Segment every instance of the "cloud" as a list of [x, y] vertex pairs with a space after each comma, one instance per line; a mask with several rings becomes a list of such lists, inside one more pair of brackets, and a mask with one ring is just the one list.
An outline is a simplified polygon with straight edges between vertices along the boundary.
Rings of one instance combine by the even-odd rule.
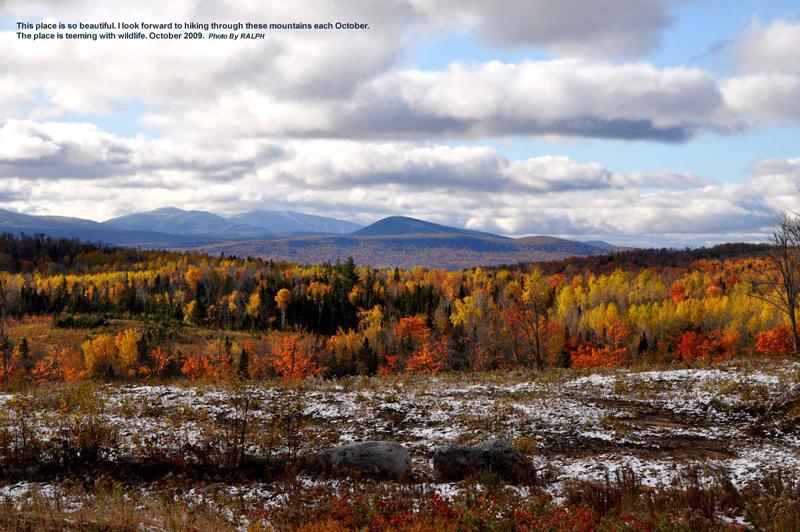
[[115, 179], [118, 186], [144, 187], [157, 185], [179, 187], [179, 180], [232, 182], [249, 177], [267, 178], [289, 185], [317, 190], [337, 190], [349, 187], [378, 187], [388, 185], [409, 189], [496, 192], [505, 190], [535, 193], [629, 187], [690, 188], [702, 186], [707, 182], [691, 174], [668, 171], [652, 172], [614, 173], [596, 162], [581, 163], [562, 156], [547, 156], [511, 161], [494, 148], [486, 146], [453, 146], [430, 143], [404, 142], [368, 142], [344, 140], [295, 140], [275, 142], [252, 139], [236, 139], [202, 144], [144, 137], [125, 138], [106, 133], [93, 124], [10, 120], [0, 127], [0, 176], [52, 180], [67, 178], [86, 180]]
[[531, 136], [555, 135], [559, 136], [622, 139], [645, 139], [669, 142], [683, 142], [704, 131], [735, 130], [739, 125], [737, 119], [726, 107], [714, 77], [705, 71], [680, 67], [659, 69], [645, 63], [616, 64], [567, 60], [550, 60], [508, 64], [495, 61], [477, 65], [456, 63], [441, 71], [406, 70], [386, 73], [362, 84], [346, 99], [280, 100], [255, 90], [225, 94], [210, 106], [165, 112], [154, 110], [143, 117], [144, 124], [186, 134], [211, 131], [228, 136], [255, 135], [277, 138], [315, 137], [369, 139], [483, 138], [514, 135]]
[[[88, 124], [43, 123], [12, 121], [0, 127], [0, 138], [15, 138], [15, 151], [6, 154], [0, 166], [0, 195], [4, 207], [32, 213], [89, 216], [97, 219], [169, 205], [232, 214], [255, 208], [293, 209], [331, 215], [366, 223], [391, 214], [403, 214], [455, 225], [513, 235], [548, 234], [577, 237], [603, 235], [631, 241], [647, 234], [654, 245], [666, 241], [667, 235], [683, 234], [691, 241], [731, 239], [731, 235], [758, 235], [768, 226], [775, 208], [800, 208], [800, 159], [766, 159], [755, 162], [745, 183], [722, 184], [682, 171], [618, 172], [594, 161], [580, 162], [557, 154], [510, 161], [494, 148], [486, 146], [457, 146], [411, 142], [368, 142], [345, 140], [294, 140], [275, 143], [250, 139], [231, 140], [219, 145], [204, 146], [140, 137], [129, 139], [116, 137]], [[48, 148], [41, 150], [37, 138]]]
[[757, 161], [751, 165], [747, 183], [748, 188], [754, 191], [763, 191], [766, 201], [771, 208], [777, 211], [788, 209], [800, 212], [800, 158], [770, 158]]
[[236, 180], [246, 173], [255, 171], [255, 165], [282, 156], [282, 149], [277, 145], [257, 140], [217, 141], [206, 144], [189, 144], [167, 139], [123, 138], [104, 132], [94, 124], [55, 122], [40, 123], [32, 121], [9, 120], [0, 127], [0, 177], [31, 178], [45, 180], [68, 178], [83, 180], [116, 178], [131, 180], [131, 186], [143, 187], [159, 182], [160, 177], [168, 174], [190, 176], [201, 181], [225, 181]]
[[[197, 22], [216, 20], [281, 21], [361, 20], [370, 22], [370, 31], [267, 31], [265, 40], [229, 42], [133, 41], [60, 41], [32, 43], [18, 40], [14, 31], [0, 32], [0, 45], [10, 53], [0, 55], [0, 96], [8, 93], [8, 103], [0, 103], [0, 118], [55, 118], [69, 113], [113, 115], [134, 99], [146, 108], [140, 123], [172, 137], [215, 138], [226, 136], [285, 138], [333, 138], [374, 140], [464, 138], [475, 139], [508, 136], [549, 136], [684, 142], [707, 132], [739, 132], [750, 122], [785, 120], [782, 110], [793, 96], [790, 80], [764, 82], [787, 103], [776, 109], [753, 108], [752, 79], [720, 80], [704, 69], [680, 67], [658, 68], [645, 62], [621, 63], [603, 60], [653, 48], [667, 23], [672, 2], [664, 0], [600, 0], [590, 9], [568, 9], [578, 1], [536, 0], [533, 6], [509, 2], [397, 0], [375, 3], [346, 0], [335, 5], [318, 1], [270, 3], [244, 2], [226, 6], [205, 2], [143, 2], [117, 18], [105, 3], [81, 0], [70, 2], [7, 2], [4, 9], [8, 17], [33, 19], [44, 14], [59, 21], [150, 20]], [[437, 34], [462, 27], [510, 45], [526, 42], [573, 58], [515, 62], [454, 63], [437, 71], [401, 68], [409, 43], [430, 32]]]
[[787, 18], [778, 18], [766, 24], [756, 17], [743, 36], [733, 41], [742, 74], [719, 81], [720, 89], [726, 107], [750, 128], [767, 125], [791, 125], [800, 121], [800, 53], [800, 24]]
[[474, 30], [491, 43], [504, 46], [541, 46], [559, 56], [600, 57], [635, 57], [658, 48], [662, 34], [672, 21], [668, 9], [677, 2], [665, 0], [596, 0], [588, 5], [583, 0], [535, 0], [524, 2], [513, 0], [498, 0], [491, 2], [479, 0], [411, 0], [415, 7], [424, 13], [430, 24], [442, 27], [455, 26]]
[[396, 142], [365, 142], [334, 140], [318, 141], [294, 141], [283, 144], [285, 156], [259, 168], [259, 176], [272, 176], [286, 184], [318, 190], [340, 190], [345, 188], [390, 186], [410, 190], [434, 190], [458, 193], [503, 193], [542, 194], [575, 190], [591, 190], [634, 187], [677, 189], [698, 188], [711, 183], [688, 172], [682, 173], [669, 171], [620, 173], [610, 171], [597, 162], [582, 163], [563, 156], [543, 156], [521, 160], [510, 161], [495, 149], [487, 146], [451, 146], [426, 143]]
[[733, 111], [749, 121], [762, 124], [788, 124], [795, 123], [800, 120], [800, 77], [795, 75], [775, 72], [748, 75], [727, 80], [722, 83], [721, 89], [727, 106]]
[[32, 124], [24, 124], [18, 121], [9, 121], [0, 130], [0, 164], [26, 160], [34, 160], [54, 155], [60, 151], [58, 144], [45, 137], [36, 134]]
[[800, 22], [795, 22], [785, 18], [778, 18], [765, 25], [759, 18], [753, 22], [738, 47], [738, 54], [740, 62], [745, 70], [749, 72], [779, 72], [800, 74], [800, 28]]
[[666, 170], [648, 172], [638, 171], [630, 172], [626, 174], [614, 174], [616, 186], [627, 187], [672, 189], [691, 189], [704, 187], [714, 184], [711, 180], [699, 177], [691, 172], [678, 172]]

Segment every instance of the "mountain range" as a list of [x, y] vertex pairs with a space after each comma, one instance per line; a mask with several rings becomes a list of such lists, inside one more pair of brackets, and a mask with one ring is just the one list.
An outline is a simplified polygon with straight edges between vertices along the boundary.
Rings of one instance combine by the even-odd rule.
[[438, 267], [451, 269], [561, 259], [572, 256], [587, 256], [609, 253], [621, 249], [601, 241], [587, 243], [545, 236], [528, 237], [515, 239], [489, 233], [447, 226], [404, 216], [390, 216], [365, 227], [347, 221], [290, 211], [255, 210], [226, 218], [209, 212], [168, 207], [145, 212], [130, 214], [101, 222], [60, 216], [37, 216], [0, 210], [0, 232], [37, 234], [43, 233], [53, 237], [65, 237], [125, 246], [193, 250], [215, 254], [223, 253], [241, 256], [259, 256], [277, 261], [288, 261], [309, 264], [347, 259], [351, 255], [358, 263], [381, 267]]
[[188, 211], [173, 207], [168, 207], [146, 212], [132, 214], [110, 219], [102, 223], [109, 227], [130, 230], [145, 230], [184, 235], [203, 235], [222, 239], [257, 237], [271, 234], [290, 233], [325, 233], [346, 234], [361, 229], [361, 225], [332, 218], [301, 213], [293, 211], [253, 210], [227, 218], [205, 211], [192, 210]]

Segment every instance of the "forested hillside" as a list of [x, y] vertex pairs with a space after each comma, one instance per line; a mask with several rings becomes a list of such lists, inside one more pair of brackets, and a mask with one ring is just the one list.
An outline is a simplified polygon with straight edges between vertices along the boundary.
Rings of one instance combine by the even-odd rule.
[[[75, 241], [5, 235], [0, 240], [2, 311], [7, 318], [22, 323], [36, 315], [57, 328], [94, 328], [123, 320], [140, 320], [141, 326], [127, 325], [115, 337], [95, 329], [85, 344], [65, 347], [77, 351], [72, 360], [84, 358], [89, 374], [112, 376], [150, 374], [165, 356], [173, 374], [223, 375], [240, 362], [251, 375], [335, 375], [489, 369], [628, 365], [639, 361], [716, 360], [753, 354], [789, 352], [792, 348], [785, 314], [762, 294], [760, 282], [768, 265], [761, 256], [763, 246], [731, 245], [693, 251], [637, 250], [609, 256], [505, 268], [450, 271], [435, 269], [378, 269], [359, 266], [353, 261], [305, 267], [290, 263], [188, 253], [100, 248]], [[47, 341], [47, 334], [40, 338], [3, 337], [3, 376], [15, 373], [46, 378], [58, 362]], [[194, 340], [184, 338], [193, 329], [207, 331]], [[24, 356], [13, 355], [24, 338]], [[92, 369], [99, 352], [104, 363]], [[288, 355], [291, 367], [281, 366]]]
[[316, 264], [327, 261], [344, 260], [351, 256], [358, 264], [366, 264], [376, 267], [397, 267], [410, 269], [418, 265], [453, 270], [478, 266], [494, 266], [515, 261], [526, 262], [564, 259], [568, 257], [607, 254], [611, 250], [579, 242], [551, 237], [536, 237], [521, 239], [512, 239], [476, 234], [432, 233], [371, 236], [351, 235], [321, 236], [309, 236], [279, 239], [226, 242], [220, 242], [194, 248], [215, 255], [219, 253], [258, 256], [305, 264]]

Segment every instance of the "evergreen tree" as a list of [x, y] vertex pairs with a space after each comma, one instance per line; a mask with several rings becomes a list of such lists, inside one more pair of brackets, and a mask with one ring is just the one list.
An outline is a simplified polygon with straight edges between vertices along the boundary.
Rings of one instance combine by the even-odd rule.
[[371, 376], [376, 374], [378, 367], [377, 353], [370, 344], [368, 338], [364, 338], [362, 345], [356, 354], [356, 358], [358, 363], [360, 373], [362, 374]]
[[567, 368], [571, 367], [572, 361], [571, 355], [572, 345], [572, 341], [568, 329], [565, 329], [564, 342], [559, 354], [557, 361], [557, 366], [563, 368]]
[[641, 357], [649, 348], [649, 346], [645, 332], [642, 332], [640, 338], [637, 348], [637, 355]]
[[238, 357], [236, 361], [235, 368], [237, 375], [241, 378], [245, 379], [249, 378], [249, 371], [250, 355], [246, 344], [242, 347]]

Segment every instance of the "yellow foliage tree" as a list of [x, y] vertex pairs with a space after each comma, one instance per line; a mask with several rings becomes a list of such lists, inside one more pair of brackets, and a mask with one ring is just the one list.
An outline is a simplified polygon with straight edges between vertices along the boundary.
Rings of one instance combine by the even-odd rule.
[[287, 289], [283, 288], [276, 294], [275, 300], [281, 311], [281, 330], [285, 329], [286, 310], [291, 302], [292, 296], [291, 292]]
[[115, 360], [117, 356], [118, 350], [113, 336], [105, 334], [101, 334], [94, 339], [86, 340], [82, 345], [87, 371], [90, 378], [108, 378], [113, 376]]
[[257, 320], [259, 316], [261, 304], [261, 299], [258, 293], [256, 292], [249, 297], [248, 303], [246, 307], [246, 312], [253, 320]]
[[121, 371], [129, 376], [136, 376], [139, 366], [140, 344], [142, 337], [141, 333], [134, 329], [128, 329], [117, 335], [115, 342], [118, 352], [118, 365]]

